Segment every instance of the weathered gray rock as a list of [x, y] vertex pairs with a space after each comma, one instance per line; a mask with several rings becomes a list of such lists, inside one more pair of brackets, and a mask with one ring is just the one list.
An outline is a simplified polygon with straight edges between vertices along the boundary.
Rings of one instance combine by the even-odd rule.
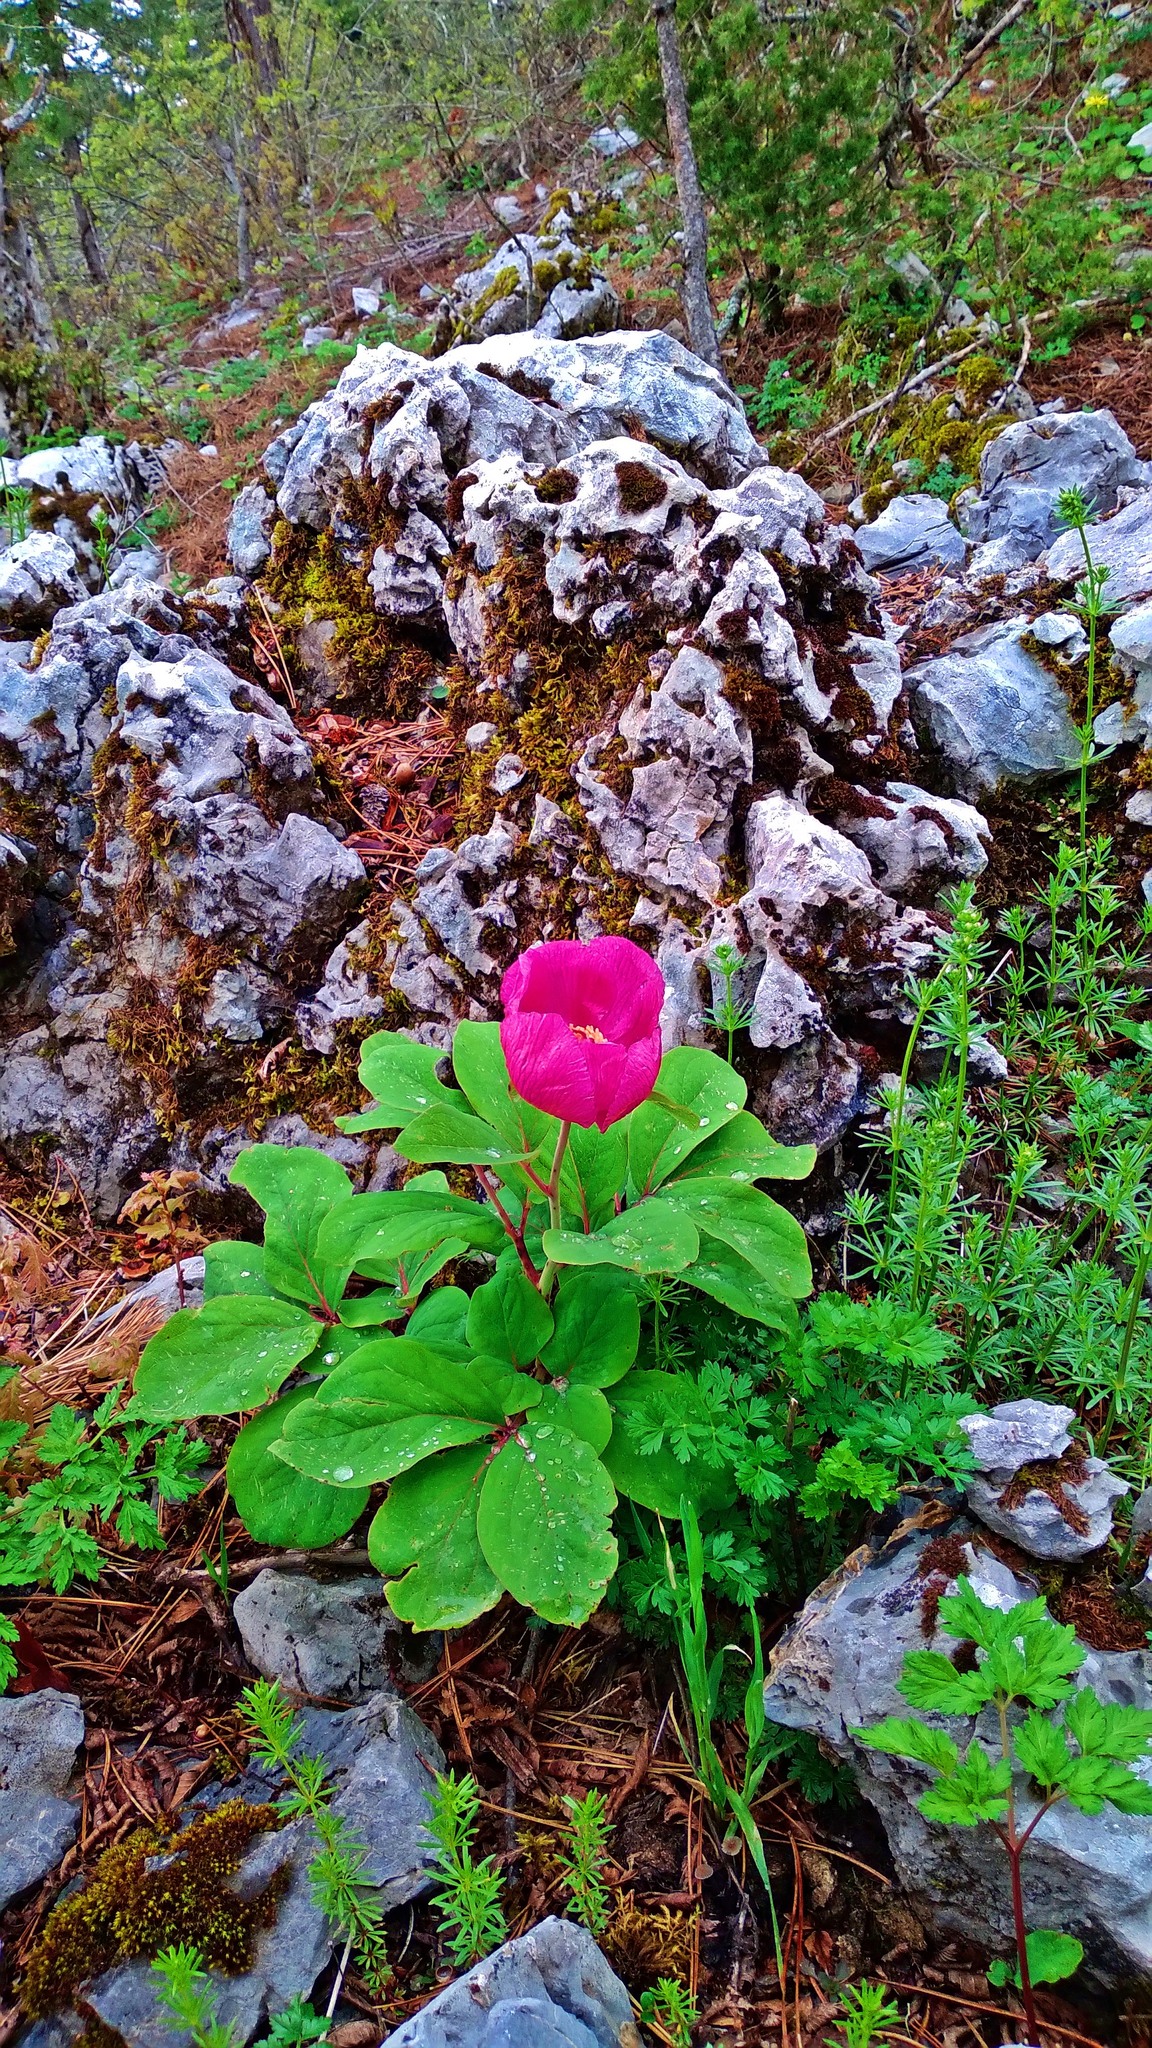
[[508, 1942], [455, 1981], [387, 2037], [385, 2048], [642, 2048], [642, 2036], [633, 2019], [630, 1997], [588, 1932], [571, 1921], [549, 1917], [525, 1935]]
[[327, 961], [322, 982], [312, 997], [298, 1006], [295, 1013], [297, 1029], [304, 1046], [309, 1050], [331, 1055], [335, 1050], [341, 1025], [356, 1024], [366, 1036], [373, 1022], [383, 1016], [386, 1004], [372, 989], [367, 974], [357, 962], [369, 936], [368, 922], [361, 922], [342, 939]]
[[229, 561], [240, 577], [251, 578], [259, 575], [271, 557], [273, 528], [278, 515], [275, 500], [259, 481], [246, 485], [236, 497], [228, 519], [226, 533], [226, 552]]
[[270, 1568], [261, 1572], [235, 1598], [232, 1611], [249, 1661], [264, 1678], [277, 1679], [291, 1693], [320, 1698], [354, 1701], [391, 1684], [389, 1638], [398, 1657], [405, 1633], [386, 1602], [382, 1578], [377, 1575], [325, 1578]]
[[987, 865], [991, 826], [975, 807], [955, 799], [938, 798], [908, 783], [887, 782], [882, 795], [859, 789], [854, 793], [862, 814], [853, 806], [837, 818], [837, 829], [867, 854], [877, 878], [884, 888], [901, 898], [925, 884], [933, 891], [952, 881], [974, 879]]
[[203, 1304], [205, 1264], [203, 1255], [197, 1254], [180, 1259], [179, 1270], [175, 1264], [167, 1266], [129, 1293], [125, 1300], [132, 1303], [146, 1302], [154, 1305], [165, 1320], [182, 1307], [196, 1308]]
[[1077, 484], [1102, 514], [1114, 510], [1121, 489], [1146, 486], [1152, 481], [1152, 469], [1139, 459], [1130, 441], [1111, 413], [1102, 410], [1042, 416], [1010, 425], [984, 448], [981, 456], [978, 494], [965, 505], [962, 515], [965, 532], [974, 543], [1011, 539], [1030, 561], [1040, 556], [1059, 533], [1056, 499], [1061, 489]]
[[145, 1100], [139, 1081], [103, 1042], [81, 1041], [56, 1048], [44, 1027], [11, 1042], [0, 1065], [0, 1149], [30, 1172], [58, 1159], [74, 1171], [84, 1193], [102, 1219], [115, 1216], [143, 1170], [160, 1162], [164, 1138], [158, 1119]]
[[[964, 1486], [968, 1509], [990, 1528], [1007, 1537], [1030, 1556], [1067, 1562], [1078, 1560], [1101, 1548], [1111, 1534], [1114, 1502], [1128, 1493], [1130, 1487], [1099, 1458], [1078, 1453], [1061, 1464], [1074, 1443], [1067, 1425], [1076, 1419], [1071, 1409], [1034, 1400], [1002, 1403], [988, 1414], [963, 1419], [979, 1470]], [[1028, 1484], [1017, 1475], [1034, 1470], [1034, 1483]]]
[[593, 264], [563, 215], [554, 228], [534, 233], [520, 232], [502, 245], [483, 265], [459, 276], [437, 311], [436, 354], [455, 344], [530, 330], [547, 338], [576, 339], [607, 331], [616, 325], [620, 305], [611, 283]]
[[9, 630], [47, 625], [58, 610], [83, 600], [85, 593], [75, 554], [70, 545], [54, 533], [35, 533], [0, 552], [0, 625]]
[[947, 654], [916, 665], [907, 673], [913, 716], [921, 741], [937, 749], [948, 761], [956, 788], [963, 797], [976, 798], [1005, 781], [1030, 783], [1066, 769], [1078, 758], [1078, 742], [1066, 697], [1046, 669], [1021, 644], [1024, 622], [978, 629], [954, 642]]
[[784, 1145], [811, 1144], [821, 1153], [838, 1143], [855, 1117], [865, 1108], [860, 1065], [833, 1031], [823, 1028], [786, 1050], [764, 1099], [757, 1098], [754, 1106], [775, 1138]]
[[574, 771], [581, 803], [613, 869], [679, 901], [709, 905], [719, 894], [729, 837], [732, 803], [737, 789], [752, 778], [752, 745], [747, 723], [724, 695], [724, 673], [716, 662], [695, 647], [679, 651], [649, 699], [641, 689], [615, 728], [626, 744], [624, 758], [632, 767], [630, 794], [625, 802], [595, 771], [615, 733], [593, 739]]
[[1068, 1425], [1076, 1421], [1074, 1409], [1034, 1398], [1001, 1403], [989, 1412], [968, 1416], [961, 1421], [979, 1469], [1007, 1483], [1022, 1467], [1040, 1460], [1058, 1460], [1074, 1441]]
[[949, 518], [945, 501], [926, 492], [896, 496], [874, 520], [856, 530], [855, 539], [866, 569], [871, 573], [899, 574], [932, 563], [948, 567], [964, 564], [968, 550], [965, 540]]
[[29, 1694], [0, 1698], [0, 1909], [25, 1892], [56, 1866], [75, 1838], [79, 1822], [78, 1801], [64, 1797], [84, 1735], [84, 1715], [77, 1696], [49, 1689]]
[[[1110, 603], [1129, 604], [1152, 595], [1152, 490], [1146, 490], [1110, 517], [1093, 524], [1087, 531], [1093, 563], [1109, 570], [1106, 593]], [[1055, 583], [1075, 584], [1084, 574], [1084, 553], [1079, 536], [1074, 530], [1061, 534], [1048, 549], [1040, 564]]]
[[[1009, 1946], [1012, 1920], [1006, 1857], [989, 1828], [948, 1828], [926, 1821], [915, 1805], [929, 1778], [918, 1766], [862, 1747], [850, 1730], [909, 1710], [897, 1687], [906, 1651], [930, 1647], [953, 1653], [954, 1640], [933, 1625], [938, 1596], [952, 1587], [955, 1564], [933, 1567], [942, 1537], [964, 1544], [964, 1567], [984, 1601], [1006, 1609], [1035, 1593], [1034, 1583], [1011, 1572], [984, 1548], [977, 1526], [962, 1521], [870, 1556], [859, 1553], [818, 1588], [771, 1656], [764, 1706], [771, 1721], [817, 1735], [855, 1774], [859, 1789], [881, 1818], [901, 1883], [944, 1927], [983, 1946]], [[1028, 1923], [1074, 1934], [1084, 1942], [1092, 1975], [1116, 1987], [1152, 1971], [1152, 1819], [1123, 1815], [1106, 1806], [1099, 1815], [1085, 1815], [1063, 1802], [1038, 1821], [1023, 1863]], [[1152, 1664], [1147, 1653], [1089, 1652], [1076, 1682], [1091, 1685], [1105, 1701], [1152, 1709]], [[1014, 1789], [1023, 1826], [1036, 1814], [1037, 1803], [1022, 1773]], [[930, 1716], [962, 1740], [972, 1724]], [[978, 1731], [999, 1748], [991, 1723]], [[1135, 1768], [1152, 1780], [1152, 1759]]]

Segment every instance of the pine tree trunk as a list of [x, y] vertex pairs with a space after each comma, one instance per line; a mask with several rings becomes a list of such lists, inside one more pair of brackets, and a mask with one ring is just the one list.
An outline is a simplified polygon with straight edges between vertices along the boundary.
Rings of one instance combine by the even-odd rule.
[[653, 15], [656, 26], [666, 120], [682, 222], [682, 252], [683, 280], [681, 296], [690, 346], [699, 357], [718, 371], [722, 368], [709, 297], [707, 279], [707, 224], [691, 137], [687, 96], [675, 13], [676, 0], [653, 0]]

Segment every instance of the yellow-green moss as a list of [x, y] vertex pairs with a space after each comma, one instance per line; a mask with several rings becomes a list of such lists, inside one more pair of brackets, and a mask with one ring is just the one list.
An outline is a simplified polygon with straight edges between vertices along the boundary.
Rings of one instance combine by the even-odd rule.
[[[361, 710], [368, 716], [404, 719], [416, 716], [426, 700], [429, 687], [441, 670], [431, 646], [414, 633], [399, 629], [377, 611], [363, 570], [346, 561], [331, 531], [314, 536], [278, 523], [272, 559], [263, 579], [266, 589], [281, 607], [290, 631], [313, 619], [331, 619], [337, 627], [328, 648], [335, 665], [345, 673], [336, 690], [336, 704], [344, 708]], [[386, 509], [367, 496], [373, 488], [360, 478], [354, 482], [357, 501], [354, 507], [367, 529], [370, 548], [386, 543]]]
[[232, 1800], [179, 1833], [164, 1820], [142, 1828], [103, 1853], [82, 1890], [55, 1906], [28, 1958], [22, 1988], [24, 2008], [31, 2018], [41, 2018], [69, 2004], [84, 1984], [120, 1960], [155, 1955], [169, 1944], [194, 1943], [211, 1967], [234, 1974], [250, 1966], [255, 1933], [274, 1920], [286, 1877], [274, 1877], [260, 1897], [246, 1901], [226, 1887], [254, 1837], [282, 1825], [274, 1808]]

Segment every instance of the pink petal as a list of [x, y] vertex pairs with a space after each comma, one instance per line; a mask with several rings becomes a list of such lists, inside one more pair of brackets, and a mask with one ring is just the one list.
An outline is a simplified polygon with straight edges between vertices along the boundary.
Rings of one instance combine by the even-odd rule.
[[596, 1103], [588, 1059], [589, 1043], [575, 1036], [563, 1020], [552, 1015], [520, 1011], [501, 1022], [500, 1036], [513, 1086], [527, 1103], [551, 1115], [588, 1127], [595, 1121]]

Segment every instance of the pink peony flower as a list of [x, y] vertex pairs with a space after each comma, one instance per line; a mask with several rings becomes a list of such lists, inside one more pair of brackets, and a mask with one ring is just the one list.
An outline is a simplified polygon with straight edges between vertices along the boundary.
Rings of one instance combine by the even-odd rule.
[[649, 1097], [661, 1062], [660, 1014], [664, 997], [664, 978], [651, 958], [629, 939], [609, 936], [583, 943], [567, 940], [537, 944], [515, 961], [504, 976], [501, 993], [505, 1014], [499, 1033], [513, 1086], [528, 1104], [570, 1123], [605, 1130]]

